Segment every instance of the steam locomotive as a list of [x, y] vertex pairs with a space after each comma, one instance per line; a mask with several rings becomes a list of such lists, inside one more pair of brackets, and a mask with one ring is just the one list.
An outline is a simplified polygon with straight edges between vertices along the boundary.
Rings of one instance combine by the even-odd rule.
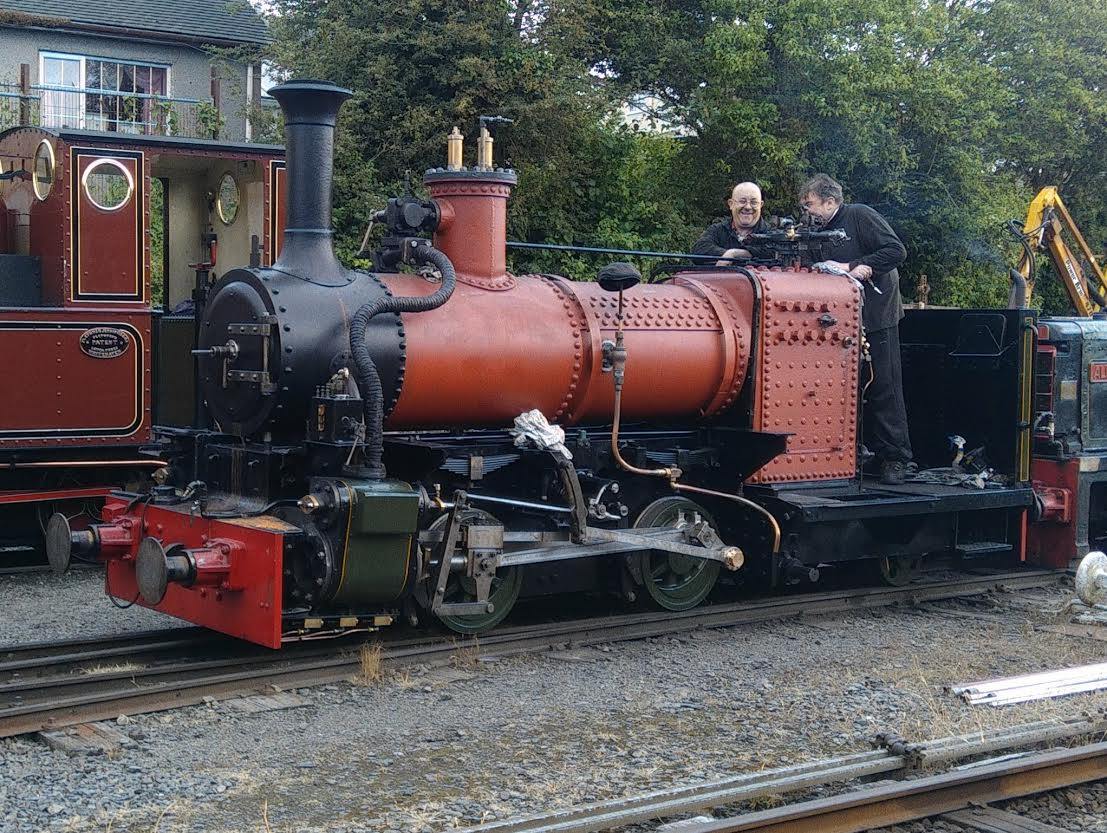
[[[967, 558], [988, 554], [1064, 566], [1073, 553], [1027, 531], [1030, 520], [1056, 523], [1059, 497], [1044, 499], [1031, 480], [1035, 385], [1035, 351], [1043, 338], [1032, 310], [912, 310], [903, 323], [905, 393], [920, 474], [900, 487], [871, 483], [860, 466], [865, 347], [859, 286], [847, 277], [817, 274], [796, 259], [817, 237], [780, 234], [782, 257], [773, 263], [667, 269], [663, 282], [646, 282], [627, 264], [606, 265], [593, 283], [552, 275], [512, 275], [506, 267], [506, 211], [516, 174], [494, 166], [484, 145], [474, 167], [462, 167], [459, 152], [423, 179], [431, 198], [397, 197], [375, 218], [388, 228], [371, 271], [348, 270], [334, 255], [330, 218], [333, 142], [337, 112], [350, 92], [323, 81], [292, 81], [271, 90], [286, 116], [288, 198], [282, 244], [274, 264], [231, 269], [210, 288], [197, 329], [198, 387], [210, 425], [158, 427], [150, 456], [164, 463], [152, 488], [109, 495], [99, 522], [83, 530], [56, 513], [46, 528], [49, 561], [59, 571], [81, 558], [105, 563], [107, 593], [274, 649], [289, 639], [375, 627], [428, 614], [459, 633], [476, 633], [500, 623], [520, 598], [601, 588], [678, 612], [702, 603], [722, 576], [756, 575], [776, 584], [816, 580], [825, 564], [869, 558], [896, 582], [923, 556], [939, 552]], [[951, 459], [952, 435], [967, 438], [976, 467]]]

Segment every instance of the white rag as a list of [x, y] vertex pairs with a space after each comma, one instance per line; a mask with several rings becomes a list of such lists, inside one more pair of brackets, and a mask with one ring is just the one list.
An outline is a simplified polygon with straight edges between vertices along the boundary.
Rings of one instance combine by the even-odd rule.
[[509, 431], [514, 437], [514, 445], [521, 448], [533, 443], [538, 448], [562, 454], [567, 459], [572, 459], [572, 453], [564, 446], [565, 435], [564, 430], [559, 426], [550, 424], [543, 414], [537, 409], [533, 409], [514, 418], [514, 428]]

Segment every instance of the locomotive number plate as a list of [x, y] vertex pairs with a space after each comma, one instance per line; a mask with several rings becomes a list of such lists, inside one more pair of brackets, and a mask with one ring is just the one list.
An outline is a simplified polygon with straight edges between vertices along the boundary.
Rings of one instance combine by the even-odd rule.
[[80, 348], [85, 354], [93, 358], [102, 359], [111, 359], [121, 356], [127, 351], [129, 344], [129, 337], [122, 331], [108, 327], [95, 327], [82, 333], [79, 340]]
[[1107, 382], [1107, 362], [1094, 362], [1089, 364], [1089, 381], [1093, 383]]

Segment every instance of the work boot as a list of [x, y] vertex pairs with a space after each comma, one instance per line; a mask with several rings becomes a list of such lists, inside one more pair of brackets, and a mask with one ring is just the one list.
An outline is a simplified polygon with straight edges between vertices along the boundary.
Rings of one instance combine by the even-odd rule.
[[882, 462], [880, 472], [880, 483], [888, 485], [900, 485], [905, 482], [906, 470], [906, 465], [903, 461], [887, 460]]

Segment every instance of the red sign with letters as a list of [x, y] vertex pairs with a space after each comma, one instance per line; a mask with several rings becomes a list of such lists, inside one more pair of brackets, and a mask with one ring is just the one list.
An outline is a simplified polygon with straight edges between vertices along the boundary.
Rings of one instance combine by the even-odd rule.
[[1089, 381], [1093, 383], [1107, 382], [1107, 362], [1094, 362], [1089, 364]]

